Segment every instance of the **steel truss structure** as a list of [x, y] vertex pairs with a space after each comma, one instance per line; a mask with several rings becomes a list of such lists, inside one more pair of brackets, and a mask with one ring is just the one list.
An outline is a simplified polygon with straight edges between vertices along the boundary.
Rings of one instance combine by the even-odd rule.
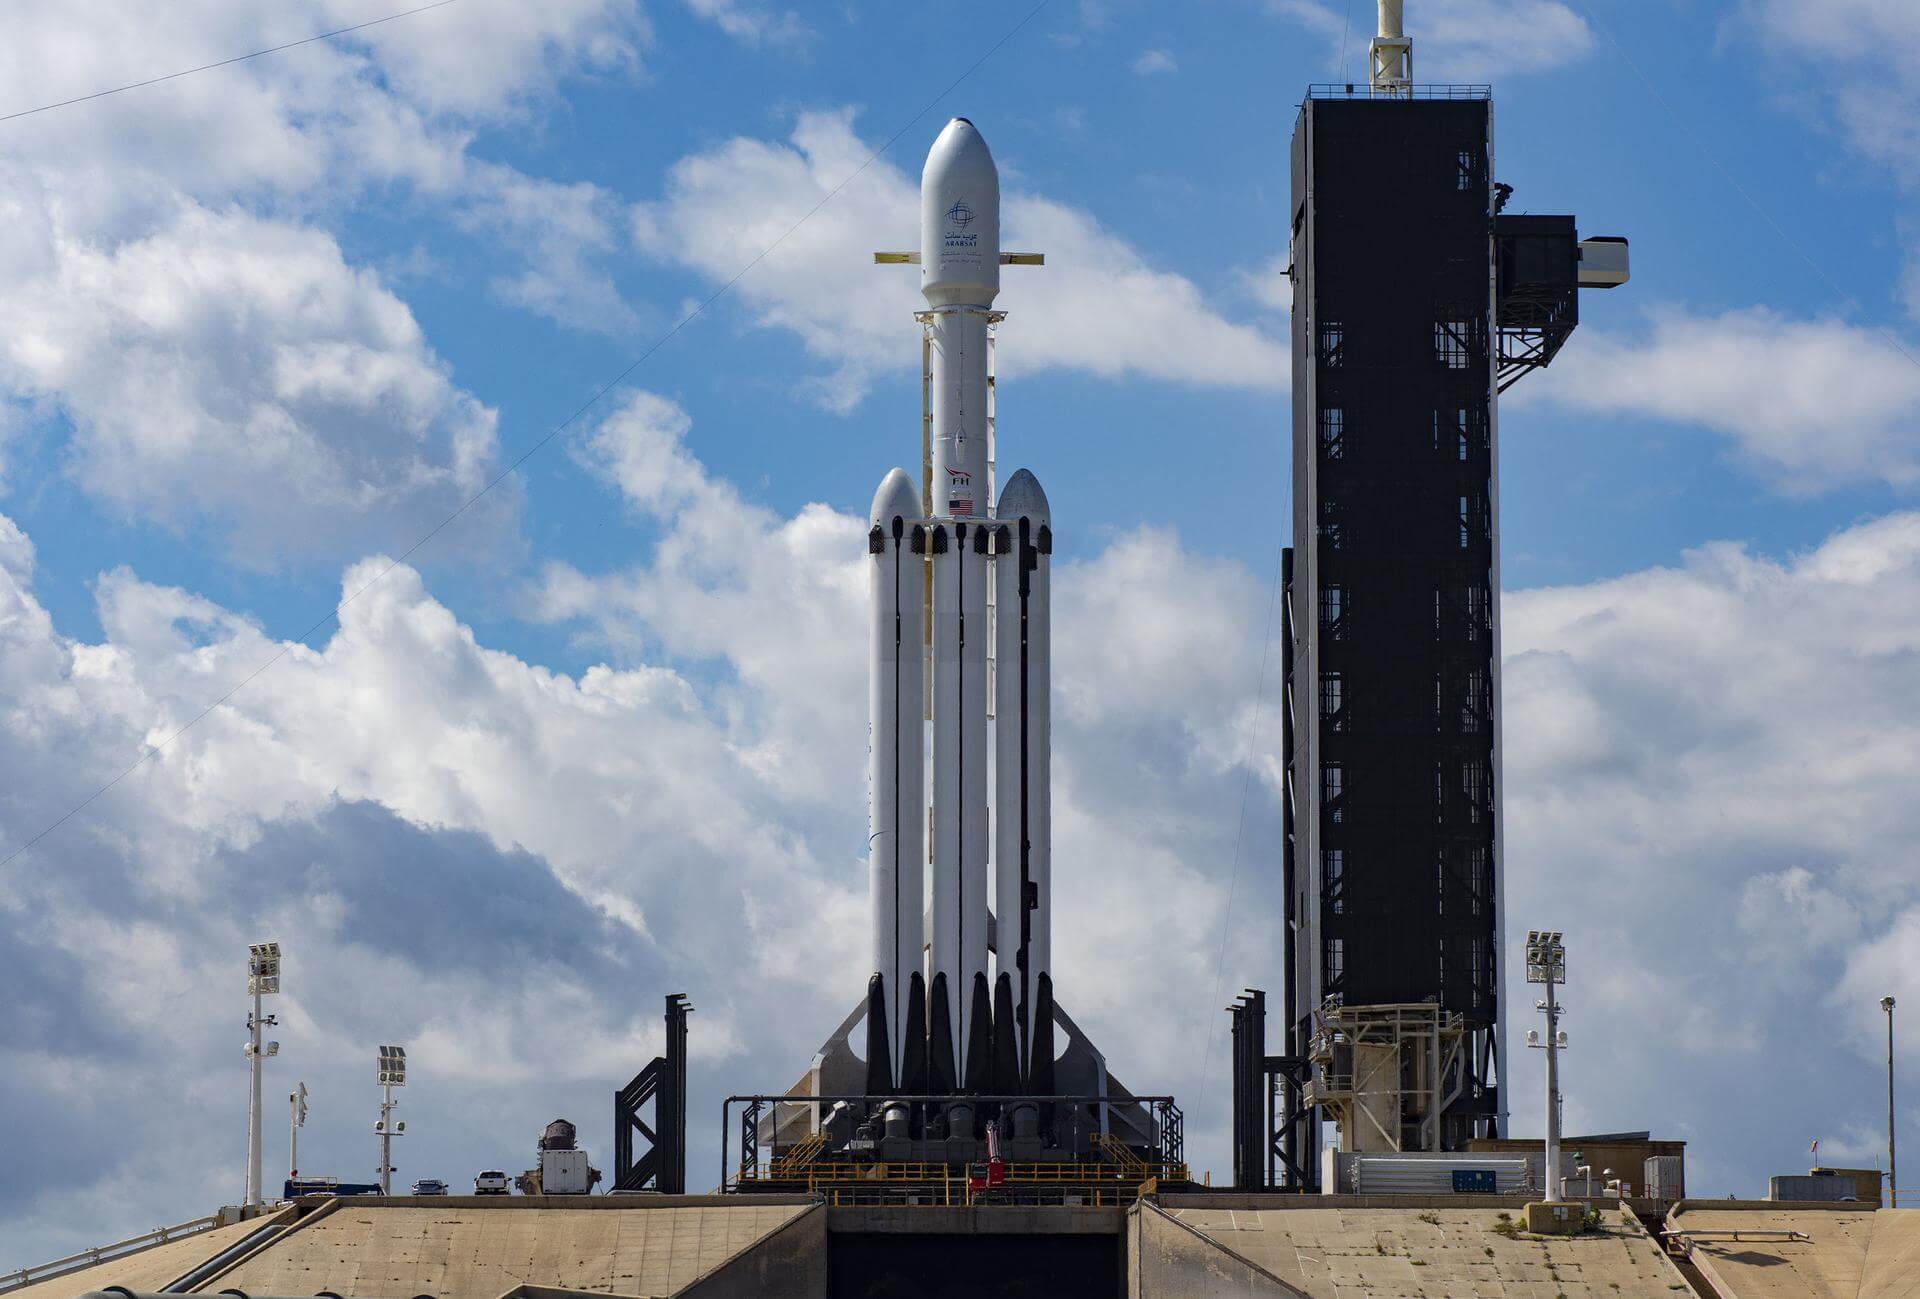
[[[665, 997], [665, 1054], [654, 1059], [615, 1095], [614, 1135], [615, 1147], [615, 1191], [630, 1192], [648, 1189], [669, 1194], [683, 1194], [686, 1186], [686, 1082], [687, 1016], [694, 1010], [684, 993]], [[640, 1115], [649, 1101], [653, 1102], [653, 1122], [650, 1126]], [[647, 1144], [636, 1157], [633, 1143], [636, 1131]]]

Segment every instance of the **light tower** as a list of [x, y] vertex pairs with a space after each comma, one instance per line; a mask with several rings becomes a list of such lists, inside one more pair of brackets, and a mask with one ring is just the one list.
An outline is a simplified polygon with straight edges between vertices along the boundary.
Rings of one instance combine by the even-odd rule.
[[262, 1202], [262, 1060], [278, 1054], [278, 1041], [262, 1042], [262, 1028], [277, 1025], [277, 1017], [263, 1014], [263, 996], [280, 992], [281, 949], [277, 941], [250, 944], [248, 988], [253, 1003], [248, 1019], [249, 1040], [245, 1047], [250, 1076], [249, 1139], [244, 1206], [257, 1208]]
[[1528, 1047], [1544, 1049], [1546, 1056], [1546, 1103], [1547, 1109], [1544, 1150], [1545, 1201], [1551, 1204], [1563, 1198], [1559, 1170], [1560, 1136], [1560, 1095], [1558, 1085], [1558, 1052], [1566, 1046], [1566, 1036], [1558, 1027], [1559, 1017], [1566, 1012], [1557, 1002], [1554, 989], [1566, 980], [1565, 950], [1560, 931], [1529, 931], [1525, 954], [1526, 982], [1545, 986], [1545, 996], [1535, 1006], [1546, 1015], [1547, 1027], [1544, 1043], [1536, 1031], [1528, 1031]]
[[391, 1194], [391, 1173], [395, 1170], [391, 1163], [391, 1139], [405, 1133], [405, 1121], [394, 1121], [391, 1116], [398, 1103], [393, 1098], [393, 1088], [406, 1085], [406, 1054], [403, 1046], [379, 1045], [377, 1080], [382, 1089], [380, 1117], [375, 1126], [375, 1132], [379, 1136], [381, 1151], [379, 1173], [382, 1195]]
[[1887, 1018], [1887, 1100], [1888, 1122], [1888, 1191], [1889, 1207], [1897, 1207], [1897, 1197], [1894, 1086], [1894, 1022], [1895, 997], [1887, 996], [1881, 999], [1880, 1005]]

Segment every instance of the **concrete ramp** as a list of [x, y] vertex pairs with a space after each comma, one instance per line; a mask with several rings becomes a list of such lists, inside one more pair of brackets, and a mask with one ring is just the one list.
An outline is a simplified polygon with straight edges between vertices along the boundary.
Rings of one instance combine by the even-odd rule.
[[118, 1285], [137, 1292], [156, 1291], [197, 1268], [275, 1219], [263, 1217], [210, 1229], [8, 1291], [5, 1299], [75, 1299], [82, 1294]]
[[1920, 1210], [1876, 1210], [1853, 1204], [1800, 1204], [1749, 1202], [1683, 1202], [1667, 1216], [1668, 1231], [1684, 1237], [1691, 1261], [1722, 1299], [1920, 1299]]
[[199, 1289], [204, 1293], [236, 1288], [251, 1294], [312, 1295], [328, 1290], [350, 1299], [394, 1299], [398, 1296], [431, 1295], [439, 1299], [494, 1299], [528, 1283], [555, 1290], [661, 1299], [691, 1293], [709, 1299], [747, 1293], [781, 1295], [781, 1289], [696, 1289], [803, 1216], [822, 1212], [813, 1202], [795, 1197], [602, 1197], [468, 1197], [341, 1200]]
[[1920, 1210], [1881, 1210], [1874, 1214], [1874, 1227], [1858, 1299], [1914, 1299], [1920, 1295]]
[[1689, 1287], [1656, 1242], [1629, 1214], [1607, 1209], [1597, 1230], [1574, 1237], [1529, 1237], [1517, 1231], [1521, 1205], [1493, 1197], [1456, 1196], [1452, 1198], [1169, 1194], [1159, 1198], [1166, 1212], [1284, 1284], [1311, 1299], [1394, 1299], [1419, 1295], [1455, 1299], [1510, 1299], [1519, 1295], [1572, 1299], [1673, 1299]]
[[1278, 1279], [1256, 1263], [1221, 1244], [1218, 1240], [1189, 1226], [1149, 1202], [1142, 1202], [1131, 1212], [1127, 1240], [1128, 1299], [1305, 1299], [1304, 1292]]

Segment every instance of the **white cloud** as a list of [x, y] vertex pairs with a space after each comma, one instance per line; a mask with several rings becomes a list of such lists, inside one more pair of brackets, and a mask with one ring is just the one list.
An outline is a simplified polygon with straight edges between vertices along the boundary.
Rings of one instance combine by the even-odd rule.
[[1242, 289], [1257, 303], [1268, 310], [1285, 314], [1290, 313], [1293, 299], [1293, 287], [1289, 273], [1289, 254], [1283, 251], [1250, 268], [1239, 273]]
[[[400, 182], [505, 236], [502, 247], [515, 251], [536, 228], [500, 215], [543, 200], [550, 231], [535, 242], [544, 254], [565, 234], [593, 249], [604, 244], [604, 231], [580, 231], [578, 218], [552, 220], [587, 187], [552, 184], [469, 156], [475, 128], [534, 117], [568, 75], [636, 75], [651, 31], [632, 0], [563, 0], [531, 7], [504, 0], [470, 0], [453, 10], [424, 13], [253, 61], [36, 116], [32, 129], [8, 133], [5, 154], [60, 202], [62, 220], [112, 242], [132, 237], [184, 195], [216, 208], [234, 200], [272, 203], [280, 216], [323, 213], [368, 187]], [[362, 7], [340, 0], [323, 12], [204, 3], [166, 9], [114, 2], [44, 15], [15, 31], [0, 59], [7, 83], [26, 103], [47, 102], [203, 62], [210, 56], [277, 44], [366, 18]]]
[[[1421, 82], [1488, 81], [1505, 76], [1545, 71], [1577, 61], [1590, 53], [1594, 39], [1585, 22], [1572, 7], [1558, 0], [1425, 0], [1406, 15], [1406, 33], [1412, 38], [1415, 78]], [[1368, 45], [1374, 31], [1371, 6], [1353, 13], [1321, 0], [1263, 0], [1268, 12], [1315, 30], [1337, 51], [1344, 40], [1349, 66], [1340, 70], [1340, 79], [1364, 79]]]
[[[815, 390], [825, 405], [845, 409], [857, 403], [876, 370], [911, 364], [915, 343], [911, 314], [922, 305], [914, 273], [871, 265], [872, 250], [914, 247], [918, 238], [918, 182], [887, 160], [877, 160], [795, 231], [792, 225], [858, 170], [871, 148], [852, 131], [852, 111], [802, 113], [789, 143], [737, 138], [675, 164], [663, 199], [638, 206], [633, 222], [638, 246], [652, 257], [689, 266], [716, 281], [729, 279], [762, 249], [782, 242], [733, 289], [761, 324], [797, 333], [811, 353], [837, 367]], [[1009, 310], [1001, 357], [1007, 372], [1063, 367], [1107, 377], [1135, 376], [1206, 386], [1277, 388], [1288, 382], [1286, 347], [1254, 328], [1222, 317], [1191, 280], [1152, 267], [1142, 253], [1083, 210], [1014, 189], [1003, 198], [1006, 246], [1044, 251], [1047, 267], [1009, 272], [1000, 302]]]
[[1920, 129], [1915, 126], [1915, 108], [1920, 105], [1920, 12], [1904, 0], [1749, 0], [1728, 24], [1738, 33], [1758, 32], [1762, 42], [1775, 52], [1811, 66], [1826, 78], [1838, 118], [1867, 157], [1899, 167], [1907, 183], [1920, 179]]
[[[530, 7], [504, 0], [470, 2], [32, 118], [0, 139], [0, 298], [18, 321], [0, 348], [1, 448], [32, 435], [71, 439], [67, 459], [80, 485], [121, 516], [221, 534], [251, 563], [272, 563], [307, 551], [410, 543], [484, 481], [494, 447], [494, 414], [455, 386], [407, 309], [375, 276], [351, 266], [321, 224], [362, 192], [401, 185], [501, 251], [492, 287], [496, 298], [577, 327], [620, 333], [636, 324], [604, 266], [615, 247], [611, 200], [589, 185], [548, 182], [469, 155], [474, 130], [536, 113], [565, 75], [636, 75], [649, 29], [632, 0], [562, 0]], [[165, 8], [112, 1], [21, 16], [0, 54], [0, 76], [18, 108], [94, 91], [366, 19], [364, 8], [341, 0], [318, 9], [197, 3]]]
[[[533, 6], [506, 0], [466, 0], [460, 5], [411, 16], [332, 40], [36, 116], [31, 129], [7, 133], [8, 156], [82, 182], [90, 173], [131, 194], [155, 183], [208, 200], [251, 189], [291, 194], [350, 184], [406, 178], [431, 191], [458, 181], [471, 127], [524, 114], [552, 97], [556, 83], [571, 73], [635, 73], [649, 31], [633, 0], [560, 0]], [[54, 102], [366, 20], [366, 8], [349, 0], [329, 0], [321, 9], [225, 5], [207, 0], [158, 8], [122, 0], [20, 14], [0, 59], [12, 109]]]
[[1909, 201], [1908, 213], [1895, 219], [1895, 232], [1907, 248], [1902, 296], [1909, 315], [1920, 320], [1920, 241], [1915, 240], [1910, 202], [1920, 181], [1920, 9], [1905, 0], [1747, 0], [1727, 22], [1728, 35], [1743, 42], [1755, 40], [1775, 57], [1775, 62], [1807, 75], [1830, 106], [1835, 122], [1860, 155], [1872, 164], [1874, 177], [1894, 180]]
[[70, 420], [71, 470], [82, 486], [117, 513], [186, 531], [204, 520], [252, 565], [371, 534], [410, 541], [484, 483], [495, 450], [495, 415], [451, 382], [408, 309], [369, 273], [348, 267], [333, 239], [317, 231], [184, 203], [146, 235], [109, 248], [61, 224], [57, 207], [38, 224], [13, 226], [0, 253], [9, 266], [0, 302], [15, 325], [0, 342], [0, 383]]
[[[1920, 894], [1907, 847], [1920, 830], [1920, 809], [1910, 797], [1920, 763], [1920, 514], [1899, 514], [1846, 530], [1807, 554], [1776, 561], [1727, 544], [1694, 551], [1680, 568], [1651, 570], [1589, 585], [1512, 593], [1505, 603], [1508, 942], [1535, 926], [1564, 927], [1577, 967], [1568, 995], [1581, 1015], [1568, 1088], [1604, 1126], [1669, 1128], [1689, 1138], [1693, 1184], [1750, 1193], [1764, 1174], [1790, 1167], [1811, 1138], [1874, 1122], [1873, 1032], [1883, 991], [1916, 991]], [[1781, 1101], [1817, 1086], [1828, 1099], [1805, 1132], [1780, 1126]], [[1525, 1060], [1515, 1127], [1532, 1132], [1537, 1076]], [[1530, 1005], [1523, 986], [1509, 983], [1509, 1005]], [[1515, 1037], [1534, 1017], [1521, 1012], [1509, 1027]]]
[[[485, 645], [403, 565], [345, 609], [338, 631], [320, 647], [282, 646], [231, 609], [118, 569], [95, 582], [100, 640], [63, 637], [32, 594], [29, 541], [9, 525], [0, 540], [0, 853], [46, 826], [280, 649], [281, 661], [0, 874], [0, 942], [31, 968], [0, 1006], [0, 1032], [18, 1047], [0, 1066], [0, 1113], [58, 1113], [101, 1133], [57, 1175], [0, 1189], [0, 1247], [81, 1243], [189, 1197], [230, 1202], [241, 1094], [217, 1063], [231, 1058], [231, 953], [264, 933], [289, 945], [283, 1068], [297, 1060], [335, 1126], [309, 1139], [316, 1169], [351, 1171], [365, 1138], [340, 1115], [373, 1041], [413, 1043], [423, 1103], [419, 1173], [459, 1173], [497, 1161], [501, 1136], [567, 1113], [605, 1159], [605, 1091], [652, 1053], [659, 992], [691, 988], [699, 1005], [696, 1096], [788, 1081], [859, 994], [864, 902], [865, 561], [861, 521], [815, 504], [786, 517], [750, 504], [691, 452], [692, 422], [674, 402], [637, 392], [581, 437], [575, 453], [623, 495], [657, 538], [634, 567], [598, 576], [556, 567], [537, 590], [541, 615], [614, 648], [621, 663], [567, 676]], [[1232, 563], [1195, 558], [1168, 531], [1144, 530], [1057, 574], [1056, 863], [1071, 910], [1058, 935], [1062, 1000], [1136, 1088], [1187, 1091], [1196, 1149], [1211, 1149], [1224, 1120], [1224, 1047], [1217, 1042], [1207, 1103], [1197, 1101], [1207, 1021], [1190, 1013], [1214, 994], [1227, 869], [1234, 858], [1242, 763], [1273, 748], [1273, 709], [1251, 730], [1264, 589]], [[1276, 940], [1252, 903], [1237, 922], [1226, 977], [1251, 978]], [[1255, 851], [1274, 815], [1257, 783], [1239, 898], [1260, 896]], [[369, 559], [343, 574], [342, 590], [359, 589], [383, 564]], [[714, 1132], [701, 1124], [694, 1175], [703, 1177]], [[94, 957], [103, 945], [125, 954], [111, 974]], [[46, 1079], [86, 1079], [76, 1101]]]
[[814, 34], [797, 12], [768, 5], [745, 3], [740, 0], [685, 0], [687, 7], [696, 15], [716, 25], [729, 36], [750, 44], [799, 45], [811, 39]]
[[1884, 332], [1828, 318], [1801, 319], [1758, 308], [1706, 316], [1671, 308], [1652, 312], [1650, 330], [1629, 336], [1583, 331], [1578, 347], [1570, 348], [1524, 398], [1552, 400], [1593, 410], [1629, 413], [1705, 427], [1729, 439], [1743, 460], [1785, 492], [1804, 493], [1873, 480], [1908, 488], [1920, 481], [1920, 351], [1908, 343], [1904, 355]]
[[508, 261], [509, 268], [493, 277], [490, 285], [498, 299], [577, 330], [619, 336], [636, 330], [641, 317], [622, 297], [603, 262], [620, 248], [618, 206], [612, 195], [587, 182], [564, 184], [532, 178], [495, 164], [472, 164], [470, 199], [457, 218], [465, 227], [517, 250], [519, 257]]
[[1156, 48], [1144, 51], [1134, 59], [1131, 65], [1133, 71], [1138, 75], [1147, 76], [1175, 73], [1178, 69], [1178, 62], [1170, 51]]

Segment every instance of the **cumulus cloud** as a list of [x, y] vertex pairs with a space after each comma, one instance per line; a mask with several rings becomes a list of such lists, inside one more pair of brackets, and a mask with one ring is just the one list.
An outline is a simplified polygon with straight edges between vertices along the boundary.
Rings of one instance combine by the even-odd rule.
[[[1799, 79], [1809, 80], [1830, 109], [1837, 126], [1859, 155], [1875, 165], [1875, 175], [1890, 178], [1911, 198], [1920, 181], [1920, 11], [1904, 0], [1747, 0], [1726, 24], [1733, 39], [1756, 42]], [[1896, 233], [1908, 248], [1902, 295], [1909, 315], [1920, 320], [1920, 245], [1910, 213], [1896, 224]]]
[[1146, 76], [1175, 73], [1178, 69], [1178, 62], [1170, 51], [1156, 48], [1144, 51], [1133, 60], [1131, 67], [1136, 74]]
[[[374, 277], [350, 265], [322, 224], [342, 204], [371, 189], [402, 186], [502, 252], [493, 286], [497, 298], [573, 326], [618, 332], [634, 324], [604, 265], [614, 248], [610, 201], [592, 186], [550, 182], [470, 155], [475, 130], [538, 111], [559, 75], [634, 74], [648, 30], [631, 0], [565, 0], [535, 7], [481, 0], [200, 75], [39, 115], [0, 146], [0, 258], [8, 306], [28, 322], [4, 346], [8, 441], [73, 425], [70, 463], [82, 487], [123, 515], [181, 528], [202, 520], [252, 558], [276, 559], [316, 547], [328, 554], [342, 532], [379, 545], [414, 539], [479, 483], [493, 450], [493, 415], [452, 384], [405, 307]], [[303, 37], [367, 16], [346, 3], [304, 9], [198, 4], [169, 8], [113, 3], [26, 15], [0, 54], [0, 70], [18, 107], [49, 102]]]
[[1628, 413], [1707, 428], [1727, 438], [1744, 461], [1784, 491], [1803, 494], [1872, 480], [1912, 488], [1920, 476], [1920, 350], [1880, 331], [1829, 318], [1797, 318], [1757, 307], [1710, 316], [1673, 308], [1652, 313], [1649, 329], [1629, 336], [1583, 332], [1580, 347], [1569, 350], [1523, 400], [1546, 399], [1597, 411]]
[[[663, 197], [635, 208], [635, 242], [649, 257], [687, 266], [716, 281], [728, 280], [760, 250], [779, 244], [733, 288], [759, 324], [795, 333], [811, 353], [836, 369], [814, 392], [828, 406], [846, 410], [859, 401], [875, 371], [913, 363], [912, 313], [923, 305], [914, 273], [870, 264], [875, 249], [911, 248], [918, 243], [918, 179], [884, 159], [876, 160], [797, 230], [793, 225], [858, 171], [872, 149], [853, 131], [851, 110], [802, 113], [788, 142], [736, 138], [674, 164]], [[1138, 376], [1211, 387], [1274, 388], [1285, 386], [1288, 364], [1285, 346], [1251, 326], [1222, 317], [1190, 279], [1154, 268], [1135, 247], [1078, 208], [1015, 189], [1003, 197], [1006, 247], [1044, 251], [1045, 270], [1010, 273], [1002, 301], [1011, 311], [1004, 326], [1006, 371], [1068, 368], [1105, 377]]]
[[813, 36], [812, 30], [794, 10], [733, 0], [685, 0], [687, 7], [697, 16], [714, 24], [729, 36], [752, 45], [766, 44], [789, 45], [803, 44]]
[[[1592, 49], [1592, 34], [1576, 10], [1560, 0], [1427, 0], [1409, 20], [1409, 33], [1414, 39], [1414, 65], [1419, 81], [1488, 81], [1499, 77], [1550, 70], [1583, 59]], [[1343, 78], [1364, 77], [1366, 52], [1373, 30], [1370, 5], [1365, 15], [1351, 15], [1340, 6], [1317, 0], [1264, 0], [1267, 11], [1317, 32], [1337, 51], [1344, 41], [1351, 67], [1340, 71]]]
[[164, 223], [142, 237], [105, 248], [49, 213], [40, 225], [13, 225], [0, 243], [9, 271], [0, 301], [16, 324], [0, 343], [0, 381], [16, 395], [66, 417], [73, 472], [85, 488], [118, 513], [184, 530], [206, 520], [245, 562], [261, 564], [368, 532], [409, 540], [445, 515], [483, 483], [495, 449], [495, 414], [452, 383], [407, 307], [369, 273], [349, 267], [332, 238], [317, 231], [183, 202]]
[[1740, 33], [1755, 32], [1772, 49], [1825, 75], [1837, 116], [1857, 146], [1869, 157], [1898, 167], [1908, 183], [1920, 178], [1920, 130], [1915, 123], [1920, 93], [1920, 12], [1903, 0], [1748, 0], [1732, 23]]
[[[99, 641], [64, 636], [32, 593], [31, 543], [9, 524], [0, 534], [0, 852], [11, 851], [276, 652], [281, 661], [0, 873], [0, 941], [34, 968], [0, 1025], [23, 1049], [0, 1063], [0, 1105], [8, 1114], [116, 1115], [79, 1160], [36, 1138], [28, 1177], [0, 1197], [0, 1242], [35, 1256], [165, 1212], [166, 1203], [233, 1200], [241, 1122], [234, 965], [245, 941], [277, 936], [290, 952], [276, 1087], [294, 1066], [314, 1086], [327, 1127], [302, 1142], [310, 1169], [353, 1174], [372, 1154], [345, 1098], [365, 1093], [365, 1055], [378, 1040], [408, 1042], [416, 1067], [409, 1173], [461, 1176], [504, 1161], [558, 1111], [606, 1158], [605, 1093], [654, 1051], [659, 994], [691, 989], [699, 1005], [695, 1097], [789, 1081], [859, 995], [864, 902], [865, 559], [861, 520], [815, 504], [787, 517], [751, 504], [692, 453], [687, 413], [655, 394], [629, 393], [574, 449], [656, 537], [639, 564], [602, 574], [550, 569], [532, 595], [537, 615], [608, 647], [612, 661], [569, 676], [487, 646], [404, 565], [348, 606], [325, 645], [283, 645], [217, 602], [116, 569], [95, 582]], [[1057, 575], [1056, 863], [1067, 908], [1057, 941], [1063, 1001], [1134, 1087], [1190, 1093], [1196, 1150], [1217, 1144], [1226, 1092], [1218, 1049], [1206, 1105], [1198, 1101], [1208, 1022], [1189, 1013], [1213, 995], [1246, 761], [1273, 748], [1274, 712], [1255, 708], [1264, 590], [1235, 564], [1191, 555], [1170, 531], [1140, 530]], [[1252, 978], [1277, 940], [1255, 904], [1235, 924], [1226, 978]], [[1256, 782], [1247, 834], [1269, 838], [1273, 801]], [[701, 1126], [693, 1175], [705, 1177], [716, 1133]], [[349, 567], [341, 587], [359, 590], [384, 560]], [[1237, 896], [1260, 897], [1251, 848]], [[104, 947], [125, 954], [111, 973], [95, 959]]]
[[[124, 190], [154, 179], [203, 199], [258, 187], [294, 194], [327, 182], [409, 179], [431, 188], [456, 179], [472, 126], [524, 114], [551, 97], [557, 80], [569, 74], [633, 74], [649, 32], [634, 0], [562, 0], [531, 6], [504, 0], [468, 0], [459, 6], [423, 13], [206, 74], [37, 116], [32, 130], [8, 133], [9, 156], [68, 174], [96, 170]], [[58, 101], [366, 21], [366, 8], [349, 0], [328, 0], [318, 7], [234, 6], [201, 0], [160, 9], [124, 0], [22, 13], [0, 58], [11, 110]]]
[[[1512, 593], [1504, 605], [1508, 950], [1528, 927], [1564, 928], [1577, 967], [1568, 994], [1578, 1013], [1568, 1088], [1594, 1127], [1666, 1127], [1692, 1140], [1690, 1182], [1706, 1193], [1749, 1192], [1765, 1174], [1793, 1166], [1811, 1139], [1874, 1123], [1878, 996], [1914, 992], [1920, 895], [1906, 849], [1920, 825], [1911, 790], [1920, 766], [1920, 514], [1899, 514], [1848, 529], [1806, 554], [1773, 559], [1727, 543], [1692, 552], [1683, 564], [1587, 585]], [[1800, 1129], [1783, 1129], [1778, 1109], [1763, 1098], [1816, 1089], [1830, 1100]], [[1538, 1077], [1522, 1059], [1515, 1127], [1530, 1132]], [[1509, 982], [1509, 1006], [1530, 1006], [1525, 985]], [[1509, 1025], [1514, 1038], [1533, 1016], [1523, 1011]], [[1771, 1090], [1754, 1088], [1754, 1069], [1767, 1071]], [[1717, 1100], [1731, 1094], [1753, 1100], [1730, 1108]]]

